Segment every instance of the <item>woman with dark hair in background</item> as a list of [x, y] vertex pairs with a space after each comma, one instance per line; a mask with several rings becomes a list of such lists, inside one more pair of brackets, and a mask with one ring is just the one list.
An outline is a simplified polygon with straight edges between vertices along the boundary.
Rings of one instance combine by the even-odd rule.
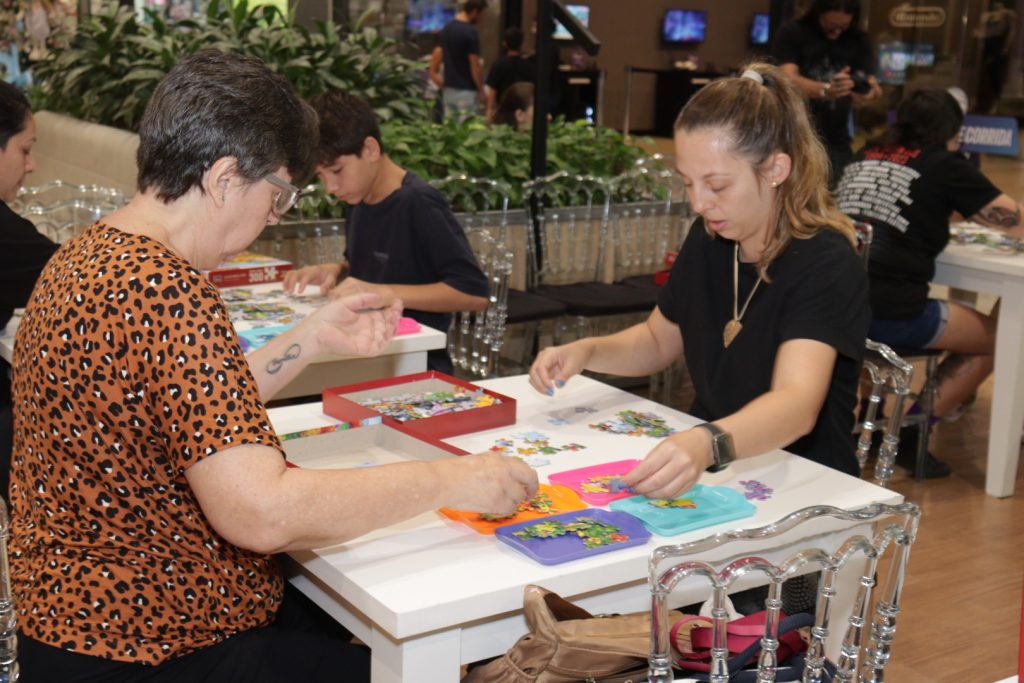
[[491, 118], [491, 123], [498, 125], [507, 125], [518, 131], [528, 130], [532, 124], [534, 113], [534, 87], [532, 83], [521, 82], [514, 84], [507, 89], [500, 100], [499, 105]]
[[764, 64], [753, 64], [740, 77], [719, 79], [701, 89], [685, 106], [675, 125], [676, 160], [691, 205], [700, 217], [690, 230], [656, 307], [646, 322], [610, 336], [583, 339], [542, 351], [530, 371], [531, 385], [549, 395], [583, 370], [641, 377], [660, 371], [684, 354], [697, 396], [689, 412], [709, 422], [663, 439], [622, 482], [648, 497], [673, 497], [690, 488], [706, 469], [719, 470], [735, 457], [751, 457], [780, 447], [857, 477], [859, 473], [852, 434], [857, 387], [869, 319], [866, 276], [854, 249], [853, 223], [839, 211], [826, 187], [827, 159], [810, 123], [800, 93], [779, 70]]
[[[32, 148], [36, 140], [36, 127], [29, 103], [23, 93], [10, 83], [0, 81], [0, 331], [8, 323], [15, 309], [25, 306], [40, 271], [59, 246], [38, 232], [31, 222], [17, 215], [7, 204], [15, 199], [27, 175], [36, 169]], [[7, 499], [8, 491], [9, 466], [13, 434], [13, 419], [10, 394], [10, 365], [0, 358], [0, 495]]]
[[852, 105], [875, 100], [881, 95], [881, 89], [874, 75], [874, 53], [869, 36], [860, 26], [860, 0], [814, 0], [803, 16], [781, 26], [773, 42], [772, 55], [784, 73], [792, 79], [808, 102], [815, 126], [828, 154], [830, 165], [829, 186], [833, 188], [853, 154], [851, 143], [853, 138]]
[[[1006, 230], [1009, 236], [1024, 237], [1020, 205], [990, 182], [977, 167], [957, 152], [965, 114], [955, 98], [946, 90], [917, 90], [900, 103], [895, 124], [880, 138], [869, 142], [846, 171], [838, 188], [840, 210], [855, 218], [869, 222], [875, 227], [868, 263], [873, 320], [869, 335], [871, 339], [895, 346], [941, 349], [951, 352], [940, 366], [940, 382], [933, 412], [934, 418], [941, 418], [970, 397], [993, 369], [996, 315], [988, 316], [956, 302], [929, 298], [929, 284], [935, 273], [935, 260], [950, 240], [950, 215], [957, 213], [983, 225]], [[918, 429], [910, 426], [902, 431], [897, 462], [913, 471]], [[930, 478], [949, 475], [950, 467], [929, 454], [925, 472]]]
[[27, 681], [268, 682], [368, 681], [369, 656], [344, 633], [325, 631], [320, 614], [285, 587], [274, 553], [333, 545], [441, 506], [506, 514], [536, 490], [536, 474], [523, 462], [493, 454], [344, 470], [289, 469], [263, 404], [319, 355], [376, 354], [389, 342], [402, 308], [373, 293], [335, 299], [248, 356], [243, 355], [219, 292], [201, 273], [241, 251], [294, 204], [300, 183], [311, 171], [319, 132], [316, 117], [287, 81], [253, 58], [205, 50], [181, 60], [163, 79], [148, 104], [140, 129], [138, 192], [130, 202], [64, 245], [44, 268], [18, 331], [14, 359], [15, 444], [11, 474], [12, 574], [19, 629], [19, 659]]

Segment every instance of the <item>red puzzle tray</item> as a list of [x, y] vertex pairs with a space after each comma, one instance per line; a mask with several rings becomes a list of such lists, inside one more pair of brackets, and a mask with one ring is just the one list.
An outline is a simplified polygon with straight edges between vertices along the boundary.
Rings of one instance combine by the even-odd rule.
[[396, 377], [325, 389], [323, 393], [323, 409], [325, 414], [350, 423], [355, 426], [381, 422], [408, 433], [435, 439], [440, 439], [514, 424], [516, 420], [516, 403], [514, 399], [477, 386], [463, 380], [435, 371], [429, 371]]

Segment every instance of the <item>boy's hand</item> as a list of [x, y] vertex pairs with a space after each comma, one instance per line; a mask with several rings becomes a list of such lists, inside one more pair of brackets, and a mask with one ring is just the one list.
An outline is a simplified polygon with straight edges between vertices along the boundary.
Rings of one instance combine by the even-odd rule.
[[287, 293], [302, 293], [307, 285], [319, 285], [321, 295], [327, 295], [335, 285], [340, 275], [342, 268], [341, 264], [323, 264], [304, 267], [297, 270], [292, 270], [287, 272], [282, 284], [283, 290]]
[[387, 306], [391, 300], [396, 298], [390, 288], [386, 285], [370, 283], [351, 276], [350, 275], [328, 293], [331, 298], [340, 298], [359, 294], [372, 293], [380, 296]]

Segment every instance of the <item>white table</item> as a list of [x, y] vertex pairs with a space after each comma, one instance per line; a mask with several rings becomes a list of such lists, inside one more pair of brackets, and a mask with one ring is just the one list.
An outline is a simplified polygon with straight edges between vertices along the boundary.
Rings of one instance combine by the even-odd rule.
[[[501, 654], [527, 630], [521, 611], [524, 584], [540, 584], [597, 613], [639, 611], [650, 607], [646, 581], [648, 554], [657, 545], [699, 539], [719, 529], [764, 525], [806, 505], [826, 503], [850, 509], [877, 502], [898, 503], [903, 499], [898, 494], [781, 451], [737, 462], [721, 473], [705, 476], [704, 483], [736, 486], [739, 480], [755, 479], [775, 489], [772, 499], [758, 503], [754, 517], [669, 538], [655, 536], [645, 545], [554, 566], [540, 565], [493, 539], [432, 512], [335, 547], [291, 553], [297, 567], [292, 582], [371, 647], [373, 683], [400, 681], [457, 682], [460, 664]], [[535, 429], [559, 444], [574, 442], [587, 446], [586, 450], [561, 452], [548, 456], [551, 464], [537, 470], [543, 482], [549, 473], [614, 460], [644, 457], [656, 439], [603, 433], [587, 426], [625, 409], [652, 411], [668, 419], [670, 426], [684, 428], [697, 422], [694, 418], [588, 378], [576, 377], [552, 399], [530, 390], [524, 376], [482, 381], [480, 385], [517, 399], [517, 425], [448, 439], [449, 443], [472, 452], [489, 449], [496, 440]], [[319, 403], [270, 410], [270, 418], [279, 433], [319, 427], [335, 422], [319, 413]], [[560, 417], [568, 424], [551, 424]], [[598, 412], [576, 412], [589, 407]]]
[[[303, 396], [319, 395], [324, 388], [425, 371], [427, 367], [427, 351], [444, 348], [446, 344], [446, 334], [424, 325], [420, 332], [395, 337], [381, 354], [372, 358], [349, 356], [328, 356], [313, 362], [286, 386], [274, 396], [274, 400]], [[21, 319], [20, 309], [7, 325], [0, 336], [0, 356], [10, 364], [12, 358], [17, 327]]]
[[951, 244], [937, 257], [935, 283], [971, 291], [996, 295], [1001, 299], [995, 350], [994, 386], [992, 396], [985, 489], [990, 496], [1005, 497], [1013, 495], [1021, 445], [1022, 425], [1024, 421], [1024, 321], [1024, 254], [1004, 254], [980, 245]]

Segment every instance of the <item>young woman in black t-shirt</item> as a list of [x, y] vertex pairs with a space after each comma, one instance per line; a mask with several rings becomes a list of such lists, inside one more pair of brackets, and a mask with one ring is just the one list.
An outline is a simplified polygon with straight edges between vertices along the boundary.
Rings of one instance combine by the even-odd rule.
[[703, 220], [692, 228], [657, 306], [646, 322], [611, 336], [585, 339], [542, 351], [530, 371], [531, 385], [550, 396], [573, 375], [585, 370], [639, 376], [659, 371], [684, 352], [697, 395], [690, 412], [710, 422], [664, 439], [623, 481], [651, 498], [673, 496], [691, 487], [706, 468], [723, 466], [732, 456], [745, 458], [781, 447], [854, 475], [858, 473], [851, 433], [857, 381], [869, 319], [866, 276], [855, 252], [853, 224], [838, 211], [826, 187], [827, 156], [813, 129], [799, 91], [775, 67], [754, 63], [739, 77], [718, 80], [699, 91], [682, 111], [674, 127], [677, 162], [691, 205]]
[[[847, 169], [838, 188], [840, 210], [874, 225], [874, 237], [869, 257], [870, 302], [874, 318], [868, 335], [874, 340], [896, 346], [939, 349], [951, 352], [940, 366], [940, 382], [932, 416], [941, 418], [969, 398], [993, 370], [996, 318], [955, 302], [929, 298], [929, 283], [935, 274], [935, 260], [950, 240], [949, 218], [954, 212], [986, 226], [1005, 229], [1011, 237], [1024, 237], [1020, 205], [990, 182], [972, 163], [958, 153], [964, 114], [956, 100], [945, 90], [930, 89], [913, 92], [898, 108], [896, 123], [880, 139], [869, 142]], [[949, 474], [949, 466], [931, 457], [925, 472], [933, 477]], [[915, 452], [910, 439], [917, 440], [916, 427], [901, 435], [901, 454]], [[905, 466], [913, 468], [913, 462], [906, 459]]]

